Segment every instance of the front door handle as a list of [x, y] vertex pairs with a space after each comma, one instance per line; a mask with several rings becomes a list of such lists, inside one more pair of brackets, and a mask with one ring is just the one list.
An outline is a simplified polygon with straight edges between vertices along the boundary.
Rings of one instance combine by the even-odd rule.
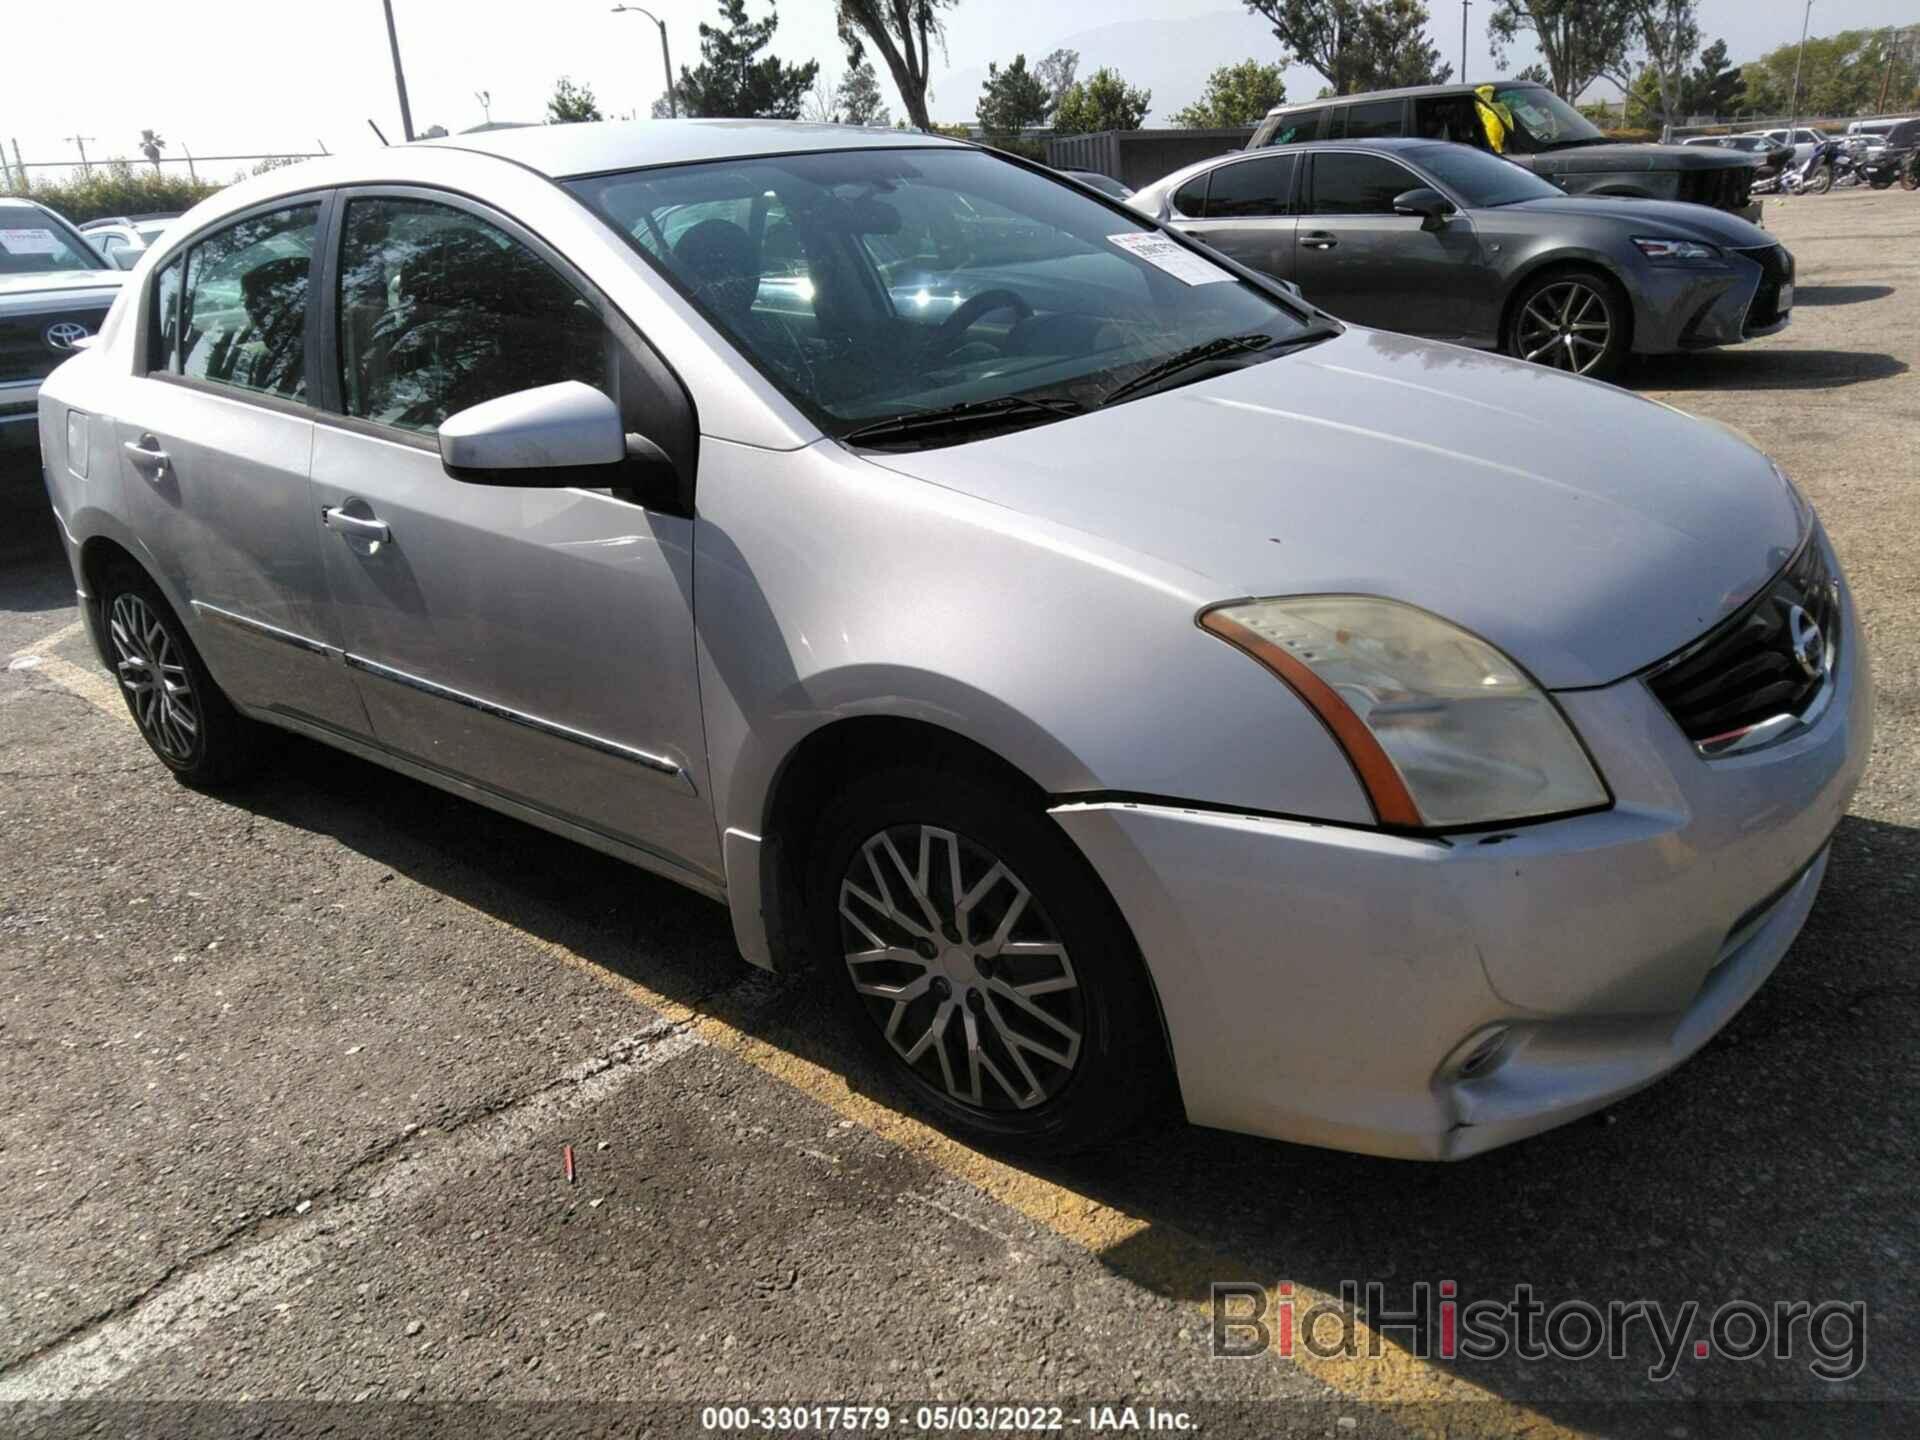
[[152, 480], [157, 480], [164, 476], [170, 465], [170, 458], [154, 435], [148, 433], [142, 435], [139, 439], [123, 442], [123, 450], [134, 465]]
[[1326, 250], [1334, 248], [1338, 243], [1337, 237], [1327, 232], [1309, 232], [1301, 237], [1300, 243], [1305, 248], [1316, 250]]
[[337, 507], [329, 507], [322, 510], [323, 522], [327, 527], [354, 537], [378, 543], [391, 542], [391, 528], [382, 520], [354, 516]]

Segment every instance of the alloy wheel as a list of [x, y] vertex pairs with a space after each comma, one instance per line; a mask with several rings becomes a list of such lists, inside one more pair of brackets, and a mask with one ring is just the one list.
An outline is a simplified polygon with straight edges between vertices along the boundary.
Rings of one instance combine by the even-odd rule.
[[1517, 350], [1525, 360], [1584, 375], [1593, 370], [1607, 353], [1612, 339], [1612, 322], [1606, 300], [1592, 284], [1578, 279], [1569, 279], [1547, 285], [1529, 298], [1516, 324]]
[[852, 855], [838, 892], [844, 959], [853, 988], [897, 1056], [924, 1081], [963, 1105], [989, 1111], [1029, 1111], [1061, 1093], [1080, 1061], [1086, 1021], [1085, 998], [1068, 952], [1037, 898], [1011, 869], [983, 846], [951, 830], [907, 823], [871, 835]]
[[201, 713], [182, 651], [145, 599], [128, 591], [113, 599], [109, 628], [117, 677], [129, 696], [137, 724], [150, 743], [165, 758], [183, 765], [191, 763], [201, 732]]

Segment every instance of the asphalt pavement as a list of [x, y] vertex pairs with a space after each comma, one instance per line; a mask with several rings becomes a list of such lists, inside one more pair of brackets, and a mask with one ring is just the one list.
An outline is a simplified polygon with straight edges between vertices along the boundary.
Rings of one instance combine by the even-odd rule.
[[[908, 1115], [802, 980], [759, 975], [737, 959], [722, 908], [616, 862], [333, 751], [289, 738], [268, 779], [218, 799], [178, 786], [145, 750], [86, 643], [36, 473], [17, 463], [0, 477], [0, 1427], [27, 1434], [628, 1434], [869, 1432], [950, 1433], [1198, 1426], [1213, 1434], [1910, 1434], [1919, 1431], [1920, 1093], [1914, 1047], [1920, 890], [1920, 196], [1897, 190], [1768, 202], [1768, 223], [1800, 260], [1797, 312], [1787, 333], [1736, 350], [1639, 363], [1631, 386], [1744, 430], [1779, 460], [1819, 509], [1848, 569], [1878, 676], [1875, 753], [1805, 933], [1734, 1025], [1671, 1078], [1600, 1116], [1455, 1167], [1385, 1162], [1159, 1123], [1100, 1153], [1042, 1167], [975, 1152]], [[1393, 1318], [1425, 1303], [1535, 1297], [1571, 1351], [1580, 1309], [1648, 1303], [1619, 1356], [1442, 1355]], [[1218, 1359], [1215, 1345], [1258, 1349], [1259, 1326], [1213, 1327], [1214, 1283], [1247, 1284], [1227, 1316], [1264, 1306], [1265, 1354]], [[1763, 1354], [1735, 1360], [1754, 1324], [1768, 1327]], [[1349, 1284], [1371, 1324], [1336, 1313]]]

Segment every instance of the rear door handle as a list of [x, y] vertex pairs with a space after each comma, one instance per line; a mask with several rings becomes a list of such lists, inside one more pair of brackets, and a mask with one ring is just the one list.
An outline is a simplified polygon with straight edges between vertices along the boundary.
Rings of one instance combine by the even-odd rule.
[[123, 450], [133, 464], [151, 479], [159, 479], [169, 468], [170, 458], [153, 434], [143, 434], [139, 439], [123, 442]]
[[1304, 248], [1319, 250], [1327, 250], [1335, 247], [1338, 243], [1337, 237], [1327, 232], [1309, 232], [1301, 237], [1300, 242]]
[[323, 521], [327, 527], [356, 538], [383, 543], [392, 541], [390, 528], [385, 522], [375, 519], [353, 516], [336, 507], [322, 509]]

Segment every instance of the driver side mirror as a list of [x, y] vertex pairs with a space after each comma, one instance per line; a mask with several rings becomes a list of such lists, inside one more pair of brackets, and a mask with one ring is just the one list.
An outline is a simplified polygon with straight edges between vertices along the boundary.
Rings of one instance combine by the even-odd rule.
[[438, 444], [444, 468], [454, 479], [477, 484], [552, 488], [613, 486], [621, 483], [629, 444], [616, 403], [600, 391], [578, 381], [567, 381], [508, 394], [473, 406], [448, 417], [438, 428]]
[[144, 252], [125, 245], [115, 247], [107, 252], [106, 257], [117, 269], [124, 271], [130, 271], [135, 268]]
[[1437, 191], [1429, 187], [1418, 187], [1394, 197], [1393, 210], [1396, 215], [1422, 217], [1424, 230], [1434, 230], [1443, 225], [1447, 217], [1455, 212], [1455, 206]]

